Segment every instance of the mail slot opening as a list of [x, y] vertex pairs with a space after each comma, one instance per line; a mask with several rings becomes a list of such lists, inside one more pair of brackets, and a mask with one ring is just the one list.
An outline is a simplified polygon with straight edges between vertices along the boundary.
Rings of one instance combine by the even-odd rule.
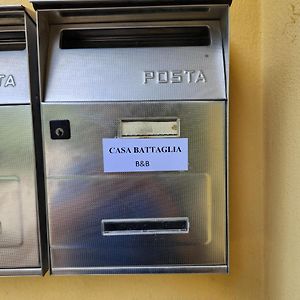
[[0, 51], [10, 51], [23, 50], [26, 48], [25, 31], [3, 31], [5, 32], [0, 32]]
[[210, 31], [208, 26], [187, 26], [185, 27], [178, 27], [130, 28], [120, 28], [84, 29], [68, 29], [62, 30], [60, 40], [60, 48], [63, 49], [98, 48], [115, 48], [138, 47], [171, 47], [202, 46], [209, 46], [211, 42]]
[[102, 220], [102, 235], [129, 235], [136, 234], [134, 235], [153, 234], [164, 234], [189, 233], [189, 222], [188, 218], [162, 218], [158, 219], [128, 219], [120, 220], [116, 219], [110, 220]]

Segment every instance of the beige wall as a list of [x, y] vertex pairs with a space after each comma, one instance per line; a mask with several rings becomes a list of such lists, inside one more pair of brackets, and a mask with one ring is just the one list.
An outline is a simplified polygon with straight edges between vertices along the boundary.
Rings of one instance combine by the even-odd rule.
[[[236, 299], [246, 300], [251, 299], [300, 299], [300, 203], [300, 158], [300, 102], [297, 98], [300, 94], [300, 83], [296, 85], [300, 71], [300, 1], [275, 0], [234, 0], [231, 17], [231, 118], [230, 167], [230, 226], [231, 270], [230, 275], [179, 275], [71, 277], [19, 278], [0, 278], [0, 299], [122, 299], [170, 299], [174, 300], [185, 299], [193, 300]], [[19, 2], [1, 0], [0, 3], [10, 4]]]
[[264, 104], [265, 108], [264, 113], [265, 126], [264, 130], [265, 138], [266, 182], [265, 189], [265, 225], [266, 291], [269, 299], [300, 299], [300, 0], [283, 0], [279, 1], [263, 0], [263, 54]]

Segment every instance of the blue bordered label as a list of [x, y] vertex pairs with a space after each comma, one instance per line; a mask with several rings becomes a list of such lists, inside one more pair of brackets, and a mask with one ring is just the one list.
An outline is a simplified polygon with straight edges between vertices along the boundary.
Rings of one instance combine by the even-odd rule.
[[104, 173], [127, 172], [145, 172], [168, 171], [188, 171], [188, 138], [149, 138], [145, 139], [125, 138], [106, 138], [102, 140], [103, 147]]

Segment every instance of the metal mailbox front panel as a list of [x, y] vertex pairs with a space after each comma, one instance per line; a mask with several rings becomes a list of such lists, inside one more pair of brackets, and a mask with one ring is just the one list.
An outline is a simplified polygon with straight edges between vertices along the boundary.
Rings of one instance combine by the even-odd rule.
[[[201, 266], [219, 267], [227, 264], [226, 240], [226, 101], [166, 101], [162, 102], [145, 102], [52, 104], [42, 103], [44, 134], [51, 257], [53, 273], [75, 273], [92, 272], [97, 273], [129, 271], [142, 272], [145, 267], [154, 272], [162, 267], [179, 268]], [[187, 172], [104, 173], [103, 164], [102, 138], [115, 138], [118, 134], [120, 120], [126, 118], [155, 118], [175, 117], [180, 119], [180, 137], [189, 139], [189, 167]], [[104, 235], [101, 230], [104, 220], [143, 219], [159, 219], [162, 218], [188, 219], [189, 228], [186, 232], [178, 234]], [[49, 122], [54, 120], [69, 120], [71, 129], [71, 139], [55, 140], [51, 139]]]
[[6, 273], [5, 269], [40, 268], [37, 216], [36, 189], [34, 150], [32, 120], [31, 109], [30, 105], [21, 105], [19, 106], [0, 106], [0, 213], [0, 222], [1, 226], [0, 237], [0, 269], [0, 273]]

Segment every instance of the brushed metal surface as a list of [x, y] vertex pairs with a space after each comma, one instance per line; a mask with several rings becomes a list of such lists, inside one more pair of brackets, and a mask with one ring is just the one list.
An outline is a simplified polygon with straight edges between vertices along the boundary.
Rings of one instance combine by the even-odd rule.
[[180, 266], [156, 266], [150, 267], [146, 266], [128, 267], [113, 267], [109, 268], [107, 267], [103, 268], [99, 267], [91, 268], [93, 267], [77, 268], [53, 268], [52, 273], [56, 275], [74, 275], [81, 274], [85, 275], [110, 274], [149, 274], [158, 273], [165, 274], [201, 273], [213, 273], [217, 274], [222, 273], [228, 273], [228, 265], [201, 266], [185, 265]]
[[21, 203], [19, 179], [18, 177], [0, 177], [0, 197], [1, 201], [0, 206], [0, 248], [16, 247], [20, 246], [23, 242], [23, 235], [21, 207]]
[[[0, 51], [0, 105], [11, 104], [30, 104], [29, 74], [28, 65], [28, 50], [25, 49], [21, 51]], [[0, 32], [13, 32], [15, 31], [26, 32], [25, 25], [25, 16], [24, 9], [20, 6], [0, 6]], [[7, 84], [12, 82], [12, 79], [15, 85]]]
[[[49, 225], [52, 272], [58, 273], [75, 268], [79, 273], [85, 268], [95, 268], [95, 273], [107, 273], [112, 267], [115, 273], [124, 268], [130, 273], [131, 267], [134, 271], [140, 266], [149, 267], [152, 272], [160, 272], [163, 268], [157, 267], [175, 266], [179, 270], [181, 266], [209, 266], [226, 265], [226, 125], [226, 101], [163, 101], [159, 102], [133, 102], [58, 104], [43, 103], [42, 107], [48, 200]], [[117, 138], [119, 121], [128, 118], [166, 118], [175, 116], [181, 120], [181, 137], [189, 138], [189, 172], [156, 172], [148, 174], [131, 174], [127, 173], [107, 174], [103, 173], [103, 156], [101, 142], [102, 138]], [[112, 236], [101, 236], [101, 220], [117, 218], [181, 218], [188, 217], [190, 224], [190, 233], [182, 235]], [[62, 119], [70, 120], [72, 135], [71, 140], [51, 140], [49, 122]]]
[[35, 23], [27, 13], [25, 15], [26, 33], [28, 52], [28, 61], [30, 77], [30, 85], [31, 107], [32, 112], [33, 134], [35, 155], [36, 179], [36, 183], [37, 193], [36, 193], [38, 217], [38, 233], [40, 249], [40, 274], [44, 275], [47, 271], [49, 266], [48, 243], [46, 212], [45, 189], [44, 171], [43, 148], [41, 121], [40, 100], [39, 72], [38, 63], [38, 56], [37, 29]]
[[136, 22], [155, 21], [180, 21], [211, 20], [218, 20], [222, 18], [224, 14], [228, 9], [228, 5], [182, 5], [157, 5], [153, 6], [132, 6], [102, 7], [84, 7], [68, 9], [54, 9], [56, 8], [42, 9], [38, 10], [39, 22], [44, 21], [50, 24], [59, 24], [98, 23], [96, 22], [105, 23]]
[[0, 276], [8, 277], [12, 277], [17, 275], [20, 276], [40, 276], [41, 274], [41, 269], [39, 268], [25, 268], [19, 269], [11, 268], [8, 268], [4, 269], [0, 269]]
[[[45, 229], [42, 225], [46, 222], [39, 213], [42, 206], [42, 199], [37, 200], [41, 185], [37, 184], [42, 181], [36, 176], [42, 172], [36, 168], [42, 159], [39, 155], [36, 159], [38, 140], [34, 140], [34, 132], [37, 137], [37, 129], [33, 125], [33, 118], [37, 122], [37, 115], [33, 116], [33, 112], [38, 108], [39, 92], [37, 83], [38, 69], [34, 57], [36, 57], [36, 29], [33, 21], [21, 6], [0, 6], [0, 31], [2, 35], [0, 57], [0, 176], [0, 276], [33, 275], [42, 275], [47, 267], [47, 255], [42, 255], [42, 241], [41, 234], [45, 236]], [[13, 51], [11, 45], [14, 41], [26, 46], [25, 50]], [[25, 34], [12, 34], [10, 32], [20, 32]], [[8, 40], [4, 39], [9, 36]]]
[[[134, 0], [135, 7], [123, 2], [123, 7], [113, 7], [56, 9], [55, 3], [39, 1], [42, 9], [38, 11], [40, 87], [41, 91], [44, 147], [45, 154], [51, 264], [51, 273], [58, 274], [164, 273], [207, 272], [228, 272], [227, 170], [228, 86], [229, 73], [228, 38], [228, 5], [210, 5], [212, 1], [206, 1], [204, 5], [181, 5], [158, 2], [144, 3]], [[139, 120], [148, 119], [168, 119], [180, 120], [180, 137], [189, 138], [189, 170], [185, 172], [122, 173], [110, 174], [103, 172], [102, 138], [120, 138], [120, 120], [134, 119]], [[195, 26], [209, 26], [211, 33], [211, 45], [200, 47], [170, 47], [87, 49], [60, 49], [60, 32], [65, 29], [136, 28]], [[101, 234], [102, 220], [115, 219], [178, 219], [189, 218], [189, 232], [184, 234], [108, 235]], [[178, 71], [193, 70], [203, 72], [205, 79], [196, 84], [184, 81], [180, 83], [157, 83], [145, 80], [143, 72]], [[49, 122], [56, 120], [69, 120], [71, 125], [71, 140], [51, 140]]]
[[0, 269], [19, 268], [40, 268], [40, 255], [38, 238], [36, 190], [35, 167], [33, 136], [31, 108], [30, 105], [22, 105], [18, 106], [0, 106], [0, 167], [0, 220], [1, 224], [0, 243]]
[[[27, 49], [20, 51], [0, 51], [0, 75], [1, 79], [0, 90], [0, 105], [9, 104], [30, 104], [29, 76], [27, 54], [28, 56]], [[4, 86], [9, 76], [13, 76], [15, 82], [15, 86], [10, 85]]]
[[[153, 100], [204, 99], [226, 99], [226, 84], [221, 33], [218, 21], [190, 21], [188, 22], [168, 22], [144, 24], [140, 23], [129, 24], [82, 24], [54, 25], [50, 26], [48, 64], [46, 76], [45, 97], [44, 102], [58, 102], [95, 101], [132, 101]], [[211, 46], [187, 47], [118, 48], [98, 49], [60, 49], [59, 44], [61, 30], [75, 28], [117, 28], [136, 27], [143, 26], [149, 27], [178, 26], [196, 26], [203, 25], [209, 26], [211, 34]], [[184, 78], [181, 83], [156, 83], [152, 79], [148, 84], [144, 84], [144, 72], [149, 71], [157, 72], [164, 71], [169, 73], [180, 69]], [[199, 71], [204, 72], [205, 82], [195, 83]], [[184, 71], [193, 70], [193, 78], [189, 83], [188, 76]]]

